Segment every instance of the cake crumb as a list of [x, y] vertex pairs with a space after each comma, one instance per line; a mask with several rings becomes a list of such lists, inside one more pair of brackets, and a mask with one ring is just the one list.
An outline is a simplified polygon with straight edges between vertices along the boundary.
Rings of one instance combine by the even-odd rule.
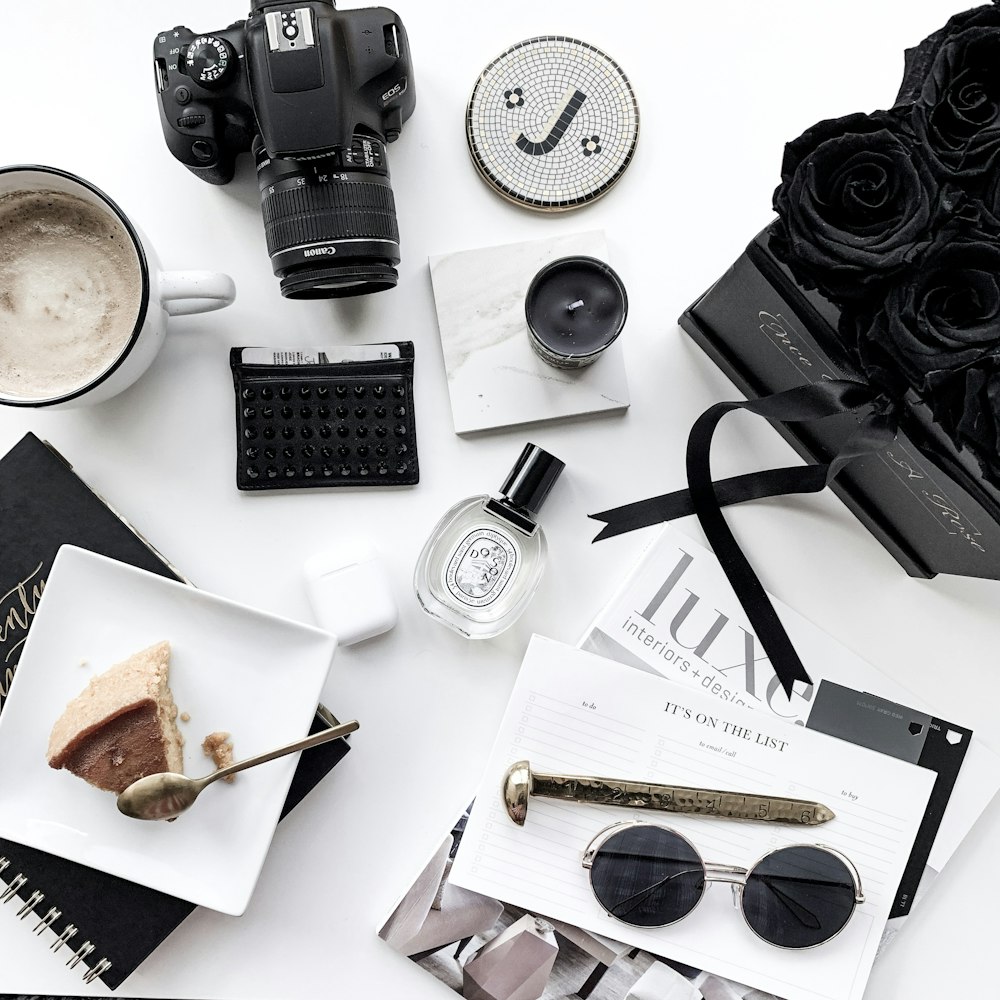
[[[207, 735], [202, 743], [202, 748], [205, 755], [211, 757], [217, 769], [225, 768], [234, 762], [232, 739], [230, 732], [218, 731]], [[235, 780], [236, 774], [226, 776], [223, 780], [231, 784]]]
[[85, 668], [89, 665], [89, 661], [86, 659], [81, 659], [79, 665], [81, 668]]
[[185, 711], [180, 714], [180, 720], [185, 723], [190, 722], [191, 717], [189, 713]]

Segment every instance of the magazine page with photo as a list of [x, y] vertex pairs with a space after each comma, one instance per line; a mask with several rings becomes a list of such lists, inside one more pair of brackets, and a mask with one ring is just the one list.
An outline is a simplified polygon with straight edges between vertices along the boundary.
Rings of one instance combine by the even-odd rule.
[[380, 938], [460, 996], [480, 1000], [507, 1000], [528, 995], [537, 1000], [748, 1000], [768, 1000], [769, 995], [556, 919], [452, 885], [448, 876], [475, 802], [466, 808], [378, 932]]

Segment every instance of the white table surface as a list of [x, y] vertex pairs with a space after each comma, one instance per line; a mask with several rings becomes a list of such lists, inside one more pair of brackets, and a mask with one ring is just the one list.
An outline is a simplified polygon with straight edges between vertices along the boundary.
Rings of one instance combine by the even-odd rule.
[[[175, 320], [155, 366], [133, 388], [100, 406], [63, 412], [0, 411], [0, 452], [30, 430], [50, 441], [200, 587], [279, 613], [310, 621], [300, 570], [307, 555], [349, 533], [375, 539], [391, 569], [402, 615], [393, 633], [337, 654], [324, 697], [336, 714], [362, 722], [348, 758], [279, 829], [253, 901], [242, 919], [199, 910], [120, 989], [122, 996], [251, 1000], [306, 996], [442, 998], [443, 987], [376, 939], [375, 930], [474, 789], [530, 633], [574, 641], [649, 537], [641, 533], [591, 546], [590, 512], [682, 485], [686, 430], [703, 408], [735, 390], [675, 324], [681, 311], [725, 270], [768, 219], [784, 143], [819, 119], [890, 105], [901, 76], [903, 50], [938, 27], [962, 5], [944, 0], [873, 0], [610, 4], [593, 0], [486, 3], [397, 0], [416, 64], [417, 110], [389, 154], [404, 253], [398, 289], [355, 300], [301, 303], [282, 300], [266, 256], [256, 186], [247, 159], [228, 188], [205, 185], [171, 158], [161, 136], [150, 55], [154, 33], [181, 22], [206, 32], [245, 15], [247, 2], [35, 0], [4, 5], [2, 161], [48, 163], [78, 172], [109, 192], [145, 229], [167, 267], [225, 269], [238, 283], [238, 301], [224, 312]], [[631, 297], [625, 354], [633, 402], [628, 414], [460, 439], [453, 434], [427, 267], [430, 254], [602, 227]], [[999, 584], [954, 578], [911, 580], [830, 494], [752, 504], [729, 517], [769, 589], [995, 748], [1000, 750]], [[234, 405], [227, 353], [231, 345], [352, 344], [408, 338], [416, 343], [416, 400], [422, 479], [414, 489], [241, 496], [234, 487]], [[579, 212], [549, 218], [508, 205], [482, 185], [466, 152], [462, 112], [478, 72], [507, 45], [544, 32], [574, 35], [605, 49], [627, 70], [639, 99], [643, 125], [634, 165], [607, 198]], [[442, 512], [460, 497], [495, 489], [528, 438], [561, 456], [568, 468], [543, 511], [551, 558], [540, 592], [516, 627], [494, 641], [468, 643], [420, 613], [409, 580], [420, 546]], [[875, 970], [866, 996], [879, 999], [984, 995], [996, 950], [1000, 806], [992, 805]], [[13, 913], [0, 913], [0, 992], [108, 995], [100, 983], [86, 988]], [[792, 453], [766, 425], [738, 416], [720, 433], [717, 474], [789, 462]], [[681, 527], [701, 538], [693, 518]]]

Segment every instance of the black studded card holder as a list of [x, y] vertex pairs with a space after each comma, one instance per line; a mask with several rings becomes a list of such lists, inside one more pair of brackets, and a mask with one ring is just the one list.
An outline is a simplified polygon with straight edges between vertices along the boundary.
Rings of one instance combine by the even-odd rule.
[[237, 487], [247, 491], [338, 486], [365, 487], [413, 485], [420, 481], [413, 407], [413, 342], [302, 349], [235, 347], [229, 353], [236, 395]]

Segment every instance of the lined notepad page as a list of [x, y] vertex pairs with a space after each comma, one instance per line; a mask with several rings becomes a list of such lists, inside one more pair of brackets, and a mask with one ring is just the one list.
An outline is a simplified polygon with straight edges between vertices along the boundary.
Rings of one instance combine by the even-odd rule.
[[[893, 899], [935, 779], [932, 771], [796, 726], [789, 725], [568, 646], [535, 636], [526, 654], [451, 874], [451, 881], [480, 893], [777, 994], [787, 1000], [854, 1000], [861, 997]], [[750, 867], [763, 855], [785, 844], [820, 843], [843, 852], [858, 868], [866, 898], [838, 937], [818, 947], [799, 951], [775, 948], [752, 935], [725, 884], [710, 885], [697, 909], [673, 926], [653, 930], [633, 927], [608, 916], [595, 900], [581, 859], [589, 840], [608, 825], [637, 818], [673, 827], [690, 839], [706, 861]], [[500, 783], [509, 765], [524, 758], [536, 770], [752, 792], [820, 801], [834, 810], [837, 818], [818, 827], [730, 820], [530, 798], [525, 826], [519, 828], [506, 817]]]

